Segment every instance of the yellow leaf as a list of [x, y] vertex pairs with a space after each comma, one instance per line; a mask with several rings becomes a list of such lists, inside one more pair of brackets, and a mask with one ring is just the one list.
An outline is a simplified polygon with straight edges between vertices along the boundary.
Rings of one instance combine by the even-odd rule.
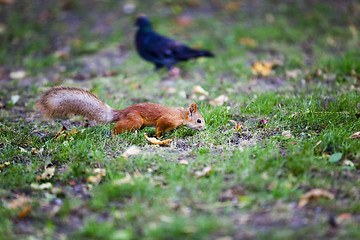
[[235, 12], [239, 10], [240, 8], [240, 3], [237, 1], [232, 1], [228, 2], [225, 6], [225, 10], [229, 12]]
[[326, 190], [320, 189], [313, 189], [303, 195], [302, 196], [298, 203], [298, 207], [301, 208], [308, 204], [308, 202], [312, 199], [321, 198], [319, 197], [324, 197], [329, 199], [333, 199], [334, 198], [334, 194]]
[[39, 176], [35, 177], [39, 180], [44, 179], [51, 179], [54, 175], [55, 170], [55, 166], [53, 167], [47, 167], [43, 173]]
[[90, 183], [94, 183], [96, 184], [100, 183], [101, 179], [106, 175], [106, 169], [98, 168], [94, 169], [93, 168], [93, 173], [97, 175], [93, 176], [88, 176], [86, 180], [88, 180], [86, 181]]
[[4, 168], [9, 165], [10, 165], [10, 162], [6, 161], [8, 162], [4, 162], [3, 164], [0, 164], [0, 169]]
[[155, 138], [149, 138], [145, 132], [144, 134], [145, 138], [151, 143], [157, 145], [167, 145], [173, 140], [171, 139], [166, 139], [168, 140], [161, 141]]
[[134, 182], [130, 174], [128, 173], [125, 174], [127, 175], [123, 178], [114, 180], [113, 183], [114, 185], [129, 184], [133, 185], [134, 183]]
[[251, 38], [242, 37], [244, 38], [239, 38], [238, 42], [246, 46], [253, 47], [257, 46], [258, 42], [257, 44], [257, 41]]
[[257, 75], [258, 74], [262, 76], [269, 76], [272, 70], [272, 64], [265, 62], [258, 61], [253, 64], [251, 69], [253, 74]]
[[193, 93], [207, 96], [210, 94], [201, 87], [202, 86], [197, 85], [195, 86], [194, 86], [192, 90], [193, 92]]

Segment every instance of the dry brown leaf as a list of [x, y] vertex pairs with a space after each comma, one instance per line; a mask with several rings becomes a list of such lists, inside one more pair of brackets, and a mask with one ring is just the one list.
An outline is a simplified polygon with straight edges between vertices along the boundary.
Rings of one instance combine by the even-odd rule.
[[349, 137], [351, 139], [360, 138], [360, 132], [357, 132], [353, 134]]
[[229, 12], [235, 12], [239, 10], [240, 8], [240, 3], [236, 1], [232, 1], [228, 2], [225, 6], [225, 10]]
[[135, 155], [136, 155], [140, 154], [141, 150], [139, 147], [135, 146], [132, 146], [126, 150], [121, 156], [122, 157], [126, 159], [130, 156]]
[[25, 206], [24, 206], [18, 214], [19, 219], [20, 218], [24, 218], [28, 216], [32, 209], [31, 205], [27, 205]]
[[212, 106], [220, 106], [225, 105], [223, 104], [229, 100], [229, 97], [225, 95], [221, 95], [219, 96], [213, 100], [212, 100], [208, 103]]
[[242, 38], [241, 38], [237, 41], [240, 43], [246, 46], [254, 47], [257, 46], [257, 41], [251, 38], [244, 37]]
[[269, 76], [272, 70], [272, 64], [268, 62], [264, 62], [258, 61], [254, 63], [251, 68], [253, 74], [258, 75], [258, 74], [262, 76]]
[[31, 202], [32, 200], [31, 198], [27, 197], [24, 195], [19, 195], [18, 197], [10, 202], [7, 207], [9, 208], [7, 209], [18, 209]]
[[66, 134], [67, 128], [64, 126], [62, 126], [55, 136], [54, 139], [58, 139], [62, 136], [65, 136]]
[[152, 144], [159, 145], [167, 145], [174, 139], [169, 139], [162, 141], [159, 140], [155, 138], [149, 138], [145, 132], [144, 134], [145, 138]]
[[187, 26], [191, 25], [193, 21], [191, 17], [190, 16], [186, 16], [182, 15], [182, 16], [177, 17], [175, 20], [178, 25], [186, 27]]
[[106, 175], [106, 169], [98, 168], [94, 169], [93, 168], [93, 173], [97, 175], [93, 176], [88, 176], [86, 180], [87, 180], [87, 182], [96, 184], [100, 183], [101, 179]]
[[241, 132], [242, 131], [242, 127], [243, 127], [242, 123], [239, 123], [233, 120], [228, 120], [231, 122], [235, 124], [235, 132]]
[[194, 86], [192, 90], [194, 92], [192, 93], [204, 95], [207, 96], [210, 94], [201, 87], [202, 86], [197, 85], [195, 86]]
[[327, 198], [332, 199], [334, 198], [334, 194], [326, 190], [320, 189], [313, 189], [303, 195], [302, 196], [298, 203], [298, 207], [301, 208], [308, 204], [308, 202], [312, 199], [323, 197]]
[[199, 171], [196, 171], [195, 174], [196, 175], [198, 179], [204, 176], [209, 175], [212, 171], [212, 167], [210, 166], [205, 167], [203, 170]]
[[183, 159], [184, 160], [180, 160], [179, 163], [179, 164], [184, 165], [188, 165], [189, 164], [188, 161]]
[[64, 126], [63, 125], [55, 136], [54, 139], [56, 140], [69, 137], [70, 136], [72, 136], [78, 133], [77, 129], [75, 128], [73, 129], [69, 132], [67, 128]]
[[47, 167], [43, 173], [39, 176], [35, 177], [39, 180], [46, 179], [51, 179], [54, 175], [55, 170], [55, 166], [51, 167]]

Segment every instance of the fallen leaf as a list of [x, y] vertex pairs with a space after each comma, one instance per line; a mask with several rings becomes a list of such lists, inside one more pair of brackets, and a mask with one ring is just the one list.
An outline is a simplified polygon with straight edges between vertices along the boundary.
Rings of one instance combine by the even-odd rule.
[[356, 28], [355, 25], [351, 25], [350, 24], [349, 29], [352, 35], [353, 39], [357, 40], [358, 38], [358, 33]]
[[241, 38], [237, 41], [240, 43], [246, 46], [254, 47], [257, 46], [257, 41], [251, 38], [249, 38], [243, 37], [245, 38]]
[[21, 147], [19, 147], [21, 153], [22, 152], [27, 153], [29, 152], [25, 149]]
[[140, 154], [141, 150], [139, 147], [135, 146], [132, 146], [126, 150], [121, 156], [122, 157], [126, 159], [130, 156], [135, 155], [136, 155]]
[[360, 138], [360, 132], [357, 132], [353, 134], [349, 137], [351, 139]]
[[212, 100], [208, 103], [212, 106], [220, 106], [225, 105], [223, 104], [229, 100], [229, 97], [225, 95], [221, 95], [219, 96], [213, 100]]
[[5, 168], [5, 167], [10, 165], [10, 162], [7, 161], [2, 164], [0, 164], [0, 169]]
[[60, 137], [64, 137], [66, 134], [67, 128], [64, 126], [62, 126], [55, 136], [54, 139], [56, 139], [56, 140], [60, 138]]
[[11, 95], [11, 100], [12, 104], [14, 104], [15, 105], [18, 101], [20, 98], [20, 96], [18, 95], [13, 95], [12, 97]]
[[308, 202], [312, 199], [321, 198], [319, 197], [324, 197], [329, 199], [333, 199], [334, 198], [334, 194], [326, 190], [320, 189], [313, 189], [303, 195], [302, 196], [299, 201], [298, 206], [300, 208], [301, 208], [308, 204]]
[[114, 180], [113, 183], [114, 185], [129, 184], [133, 185], [134, 183], [134, 182], [130, 174], [128, 173], [125, 174], [127, 175], [123, 178]]
[[24, 195], [19, 195], [18, 197], [10, 202], [7, 207], [9, 209], [18, 209], [31, 202], [32, 201], [31, 198], [27, 197]]
[[149, 138], [145, 132], [144, 134], [145, 138], [152, 144], [159, 145], [167, 145], [174, 139], [169, 139], [162, 141], [159, 140], [155, 138]]
[[314, 147], [315, 148], [322, 143], [322, 140], [321, 140], [317, 142]]
[[24, 218], [28, 216], [32, 209], [31, 205], [27, 205], [25, 206], [24, 206], [18, 214], [19, 219], [20, 218]]
[[41, 190], [50, 189], [52, 188], [52, 184], [49, 182], [41, 184], [35, 183], [31, 183], [30, 187], [31, 185], [31, 189], [32, 188], [36, 190]]
[[332, 163], [337, 162], [342, 158], [342, 154], [343, 153], [340, 152], [332, 154], [328, 160], [328, 162]]
[[212, 167], [210, 166], [205, 167], [202, 171], [196, 171], [195, 174], [197, 177], [199, 179], [204, 176], [209, 175], [212, 171]]
[[43, 173], [41, 175], [36, 177], [38, 180], [46, 179], [50, 179], [54, 176], [55, 170], [55, 166], [52, 167], [47, 167]]
[[20, 71], [15, 71], [10, 73], [10, 75], [9, 75], [11, 79], [22, 79], [26, 76], [26, 72], [22, 70], [18, 70]]
[[188, 165], [189, 164], [188, 161], [183, 159], [184, 160], [180, 160], [179, 163], [179, 164], [184, 165]]
[[72, 136], [78, 133], [77, 129], [75, 128], [73, 129], [69, 132], [67, 128], [64, 126], [62, 126], [55, 136], [54, 138], [55, 140], [64, 139], [68, 137]]
[[242, 127], [243, 127], [242, 123], [237, 123], [237, 122], [233, 120], [228, 120], [231, 122], [235, 124], [235, 132], [241, 132], [242, 131]]
[[285, 139], [289, 139], [294, 138], [290, 131], [284, 131], [283, 130], [282, 135], [284, 138]]
[[229, 12], [234, 12], [239, 10], [240, 8], [240, 3], [236, 1], [232, 1], [228, 2], [225, 6], [225, 10]]
[[100, 183], [101, 179], [106, 175], [106, 169], [98, 168], [94, 169], [93, 168], [93, 173], [97, 175], [93, 176], [88, 176], [86, 180], [87, 180], [87, 182], [96, 184]]
[[346, 167], [354, 168], [355, 166], [355, 165], [352, 161], [348, 160], [344, 160], [344, 161], [342, 165]]
[[272, 64], [265, 62], [258, 61], [254, 63], [251, 68], [253, 74], [257, 75], [260, 74], [262, 76], [269, 76], [272, 70]]
[[182, 16], [177, 17], [175, 20], [178, 25], [186, 27], [187, 26], [191, 25], [193, 21], [191, 17], [182, 15]]
[[210, 94], [201, 87], [202, 86], [197, 85], [195, 86], [194, 86], [192, 90], [194, 92], [192, 93], [204, 95], [207, 96]]

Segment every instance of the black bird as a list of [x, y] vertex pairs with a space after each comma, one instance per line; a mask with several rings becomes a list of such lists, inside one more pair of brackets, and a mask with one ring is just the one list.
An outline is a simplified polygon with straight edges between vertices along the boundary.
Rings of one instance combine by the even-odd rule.
[[193, 49], [177, 41], [161, 35], [152, 30], [152, 26], [149, 20], [146, 16], [142, 15], [137, 17], [136, 24], [138, 28], [135, 39], [136, 48], [140, 56], [146, 60], [152, 62], [155, 66], [155, 71], [163, 67], [167, 67], [170, 71], [179, 61], [185, 61], [193, 58], [202, 57], [214, 57], [214, 54], [208, 51], [204, 50], [199, 50]]

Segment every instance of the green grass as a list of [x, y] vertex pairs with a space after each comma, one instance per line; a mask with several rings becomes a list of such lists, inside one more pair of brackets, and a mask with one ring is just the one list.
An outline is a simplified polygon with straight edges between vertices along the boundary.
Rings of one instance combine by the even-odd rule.
[[[212, 50], [217, 56], [213, 59], [201, 59], [179, 64], [183, 74], [179, 79], [169, 79], [165, 70], [154, 72], [151, 64], [140, 59], [133, 46], [133, 14], [122, 14], [122, 3], [111, 0], [87, 6], [82, 3], [72, 3], [70, 10], [64, 10], [62, 5], [51, 2], [47, 5], [50, 17], [47, 21], [37, 19], [42, 9], [19, 4], [0, 6], [6, 28], [0, 38], [0, 77], [21, 68], [27, 72], [26, 79], [1, 81], [0, 100], [0, 235], [2, 239], [277, 239], [327, 238], [330, 234], [336, 238], [359, 238], [358, 220], [360, 212], [358, 172], [360, 164], [360, 141], [348, 138], [360, 129], [359, 112], [359, 27], [351, 8], [360, 9], [358, 3], [339, 10], [336, 4], [313, 3], [309, 8], [299, 2], [290, 5], [280, 2], [253, 5], [246, 0], [235, 13], [225, 7], [232, 1], [160, 1], [153, 4], [136, 2], [136, 12], [146, 12], [159, 32], [196, 46]], [[153, 127], [112, 137], [111, 130], [114, 124], [85, 127], [83, 118], [51, 121], [39, 119], [34, 109], [37, 96], [49, 88], [58, 84], [87, 88], [112, 107], [120, 109], [139, 102], [150, 102], [187, 108], [195, 100], [206, 122], [206, 130], [198, 132], [183, 127], [166, 133], [162, 139], [174, 138], [169, 146], [162, 147], [149, 144], [142, 134], [155, 135]], [[84, 80], [74, 80], [74, 74], [87, 69], [81, 63], [107, 49], [114, 53], [124, 54], [121, 65], [106, 65], [105, 69], [118, 72], [116, 76], [104, 76], [95, 72]], [[252, 75], [251, 66], [254, 61], [270, 61], [279, 58], [283, 63], [267, 77]], [[324, 189], [334, 194], [334, 199], [314, 198], [303, 208], [296, 207], [303, 194], [314, 188]], [[61, 59], [54, 57], [55, 36], [66, 39], [62, 44], [70, 47], [70, 59]], [[106, 174], [99, 184], [89, 183], [87, 179], [95, 168], [106, 168]], [[62, 125], [77, 130], [77, 134], [57, 140], [53, 138]], [[47, 166], [56, 166], [55, 175], [49, 180], [37, 179]], [[134, 145], [141, 149], [141, 154], [125, 159], [121, 156], [125, 150]], [[191, 92], [194, 85], [200, 85], [210, 94], [202, 100]], [[192, 23], [188, 26], [179, 25], [175, 18], [182, 13], [192, 16]], [[222, 94], [230, 99], [222, 106], [211, 106], [209, 101]], [[12, 202], [23, 195], [32, 200], [19, 207], [10, 207]], [[70, 22], [79, 29], [74, 33], [69, 30], [68, 16], [79, 18], [81, 23]], [[239, 43], [239, 38], [253, 38], [257, 46], [246, 46]], [[48, 183], [53, 184], [51, 189], [36, 190], [30, 185]], [[236, 133], [233, 120], [243, 124], [242, 130]], [[288, 77], [288, 71], [299, 69], [299, 74], [292, 78]], [[266, 119], [269, 123], [263, 128], [258, 125], [259, 119]], [[212, 170], [203, 176], [197, 176], [207, 166]], [[334, 217], [338, 227], [331, 227], [328, 220]], [[16, 11], [17, 7], [28, 9], [24, 15]], [[285, 131], [291, 131], [291, 139], [281, 135]], [[20, 100], [14, 103], [10, 98], [19, 94]], [[341, 157], [332, 162], [335, 155], [340, 153]], [[112, 26], [109, 31], [104, 30], [105, 26]], [[27, 205], [31, 206], [31, 210], [25, 211]], [[22, 39], [20, 46], [15, 39]], [[352, 214], [348, 219], [344, 213]], [[355, 33], [350, 26], [355, 26]]]

